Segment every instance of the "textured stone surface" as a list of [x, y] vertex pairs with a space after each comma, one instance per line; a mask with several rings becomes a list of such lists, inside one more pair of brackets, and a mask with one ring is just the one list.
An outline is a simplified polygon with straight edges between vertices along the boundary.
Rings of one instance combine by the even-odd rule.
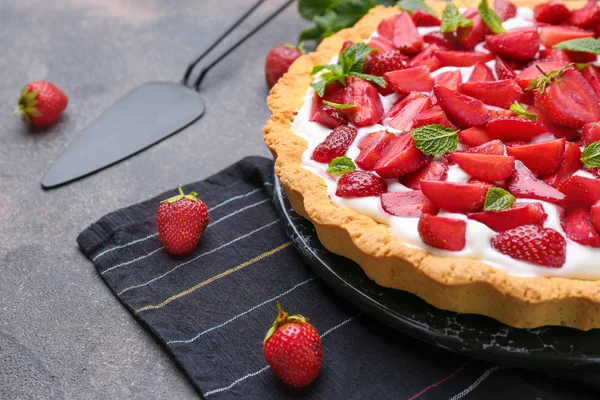
[[[124, 398], [195, 398], [199, 396], [166, 353], [113, 297], [88, 261], [79, 252], [75, 241], [77, 234], [106, 213], [143, 200], [174, 186], [206, 177], [246, 155], [269, 155], [262, 141], [261, 129], [269, 114], [264, 100], [268, 91], [263, 76], [264, 54], [276, 43], [292, 41], [304, 25], [292, 6], [208, 74], [201, 89], [208, 111], [197, 123], [154, 147], [115, 166], [61, 188], [43, 192], [39, 182], [50, 165], [87, 124], [122, 95], [140, 83], [156, 80], [179, 81], [187, 64], [220, 29], [254, 1], [246, 0], [181, 0], [174, 2], [155, 0], [0, 0], [0, 213], [0, 398], [87, 399]], [[37, 79], [50, 79], [70, 96], [70, 105], [60, 122], [46, 130], [30, 129], [11, 113], [23, 83]], [[247, 27], [282, 2], [270, 0], [243, 26]]]

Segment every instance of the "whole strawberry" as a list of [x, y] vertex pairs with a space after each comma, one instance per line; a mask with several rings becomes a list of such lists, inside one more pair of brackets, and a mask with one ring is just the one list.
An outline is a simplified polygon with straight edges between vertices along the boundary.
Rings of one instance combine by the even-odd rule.
[[559, 232], [550, 228], [545, 228], [535, 225], [524, 225], [500, 233], [491, 240], [492, 247], [504, 254], [516, 259], [547, 267], [560, 268], [566, 262], [566, 240]]
[[208, 211], [206, 206], [197, 196], [195, 192], [184, 194], [180, 186], [178, 188], [180, 194], [170, 198], [161, 202], [157, 214], [157, 223], [159, 236], [167, 252], [174, 255], [178, 255], [187, 253], [193, 250], [196, 246], [209, 221]]
[[322, 362], [322, 344], [319, 334], [313, 326], [308, 323], [308, 319], [300, 315], [290, 315], [282, 310], [281, 305], [277, 301], [278, 316], [266, 335], [263, 348], [266, 361], [278, 377], [290, 386], [298, 388], [309, 385], [319, 374]]
[[279, 44], [272, 48], [266, 56], [265, 65], [265, 75], [269, 88], [273, 87], [277, 82], [287, 71], [292, 63], [300, 56], [305, 53], [301, 45], [297, 47], [290, 44]]
[[23, 121], [37, 125], [47, 125], [56, 121], [67, 106], [68, 102], [68, 97], [57, 87], [51, 83], [46, 81], [33, 81], [24, 86], [20, 94], [18, 105], [14, 114], [21, 114]]

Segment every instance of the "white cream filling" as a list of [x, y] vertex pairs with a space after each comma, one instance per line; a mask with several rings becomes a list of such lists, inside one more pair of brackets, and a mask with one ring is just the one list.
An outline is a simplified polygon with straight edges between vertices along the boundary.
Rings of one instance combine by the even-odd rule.
[[[424, 250], [435, 255], [479, 259], [494, 267], [516, 276], [556, 276], [583, 279], [600, 279], [600, 249], [581, 245], [567, 238], [560, 224], [560, 215], [562, 208], [551, 203], [530, 199], [518, 199], [516, 203], [540, 202], [548, 216], [543, 226], [560, 231], [566, 239], [567, 244], [566, 261], [562, 268], [542, 267], [514, 259], [495, 250], [491, 246], [490, 241], [497, 233], [481, 223], [467, 218], [466, 215], [442, 211], [437, 215], [465, 220], [467, 224], [465, 248], [457, 253], [439, 249], [426, 245], [421, 239], [417, 230], [418, 218], [405, 218], [390, 215], [383, 210], [379, 197], [349, 198], [342, 198], [335, 195], [338, 177], [326, 173], [327, 164], [312, 161], [311, 156], [316, 146], [324, 140], [332, 130], [309, 120], [314, 92], [310, 87], [305, 94], [303, 105], [292, 122], [292, 131], [307, 141], [307, 148], [302, 157], [302, 166], [321, 177], [327, 185], [329, 195], [333, 203], [341, 207], [353, 209], [381, 223], [387, 224], [392, 235], [410, 246]], [[503, 22], [503, 26], [507, 29], [534, 26], [532, 9], [519, 7], [517, 17]], [[387, 129], [383, 125], [376, 124], [371, 126], [359, 128], [357, 137], [349, 148], [347, 155], [354, 160], [360, 152], [357, 145], [363, 137], [369, 133]], [[456, 165], [450, 165], [448, 171], [447, 181], [467, 182], [471, 177]], [[472, 67], [461, 68], [445, 67], [431, 73], [434, 78], [445, 71], [460, 70], [465, 82], [471, 74]], [[393, 180], [387, 180], [389, 192], [405, 191], [410, 189]], [[397, 94], [381, 97], [386, 112], [396, 102]], [[536, 138], [534, 142], [551, 139], [544, 134]], [[576, 175], [592, 177], [588, 171], [578, 171]], [[418, 28], [421, 34], [432, 32], [431, 28]], [[488, 65], [494, 72], [494, 64], [491, 60]], [[387, 127], [391, 131], [396, 131]]]

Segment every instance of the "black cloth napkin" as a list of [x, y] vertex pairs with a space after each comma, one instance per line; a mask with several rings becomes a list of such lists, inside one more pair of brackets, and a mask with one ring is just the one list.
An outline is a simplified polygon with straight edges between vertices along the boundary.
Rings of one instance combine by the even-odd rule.
[[[196, 191], [209, 208], [210, 222], [195, 253], [182, 258], [171, 257], [162, 249], [157, 233], [155, 217], [159, 202], [176, 192], [171, 190], [145, 202], [108, 214], [78, 236], [79, 248], [94, 264], [99, 274], [122, 303], [164, 346], [206, 399], [270, 399], [293, 398], [322, 399], [545, 399], [591, 399], [597, 397], [584, 387], [567, 381], [552, 379], [541, 373], [509, 368], [472, 359], [436, 348], [400, 333], [363, 313], [339, 297], [317, 277], [303, 261], [286, 235], [282, 221], [271, 201], [274, 194], [272, 160], [250, 156], [206, 180], [183, 187], [185, 191]], [[262, 351], [264, 335], [276, 316], [276, 299], [289, 313], [300, 313], [308, 317], [322, 336], [323, 348], [323, 366], [319, 377], [312, 385], [301, 390], [291, 390], [281, 383], [266, 364]]]

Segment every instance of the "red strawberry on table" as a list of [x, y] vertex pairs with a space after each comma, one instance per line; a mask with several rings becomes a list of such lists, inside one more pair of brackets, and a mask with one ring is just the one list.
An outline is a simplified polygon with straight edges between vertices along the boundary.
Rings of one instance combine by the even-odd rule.
[[543, 266], [557, 268], [562, 267], [566, 260], [566, 241], [562, 235], [555, 230], [548, 228], [543, 228], [537, 225], [525, 225], [502, 232], [493, 238], [491, 244], [498, 251], [515, 259], [524, 261]]
[[600, 247], [600, 235], [592, 222], [590, 211], [588, 207], [581, 207], [572, 210], [568, 210], [562, 219], [561, 224], [566, 236], [570, 239], [578, 243], [596, 248]]
[[312, 159], [319, 162], [328, 163], [335, 158], [345, 155], [348, 149], [356, 137], [357, 133], [357, 130], [350, 126], [344, 125], [336, 128], [326, 137], [324, 141], [317, 145], [312, 154]]
[[450, 212], [464, 213], [480, 211], [483, 207], [488, 188], [486, 185], [441, 181], [429, 181], [423, 180], [421, 183], [421, 189], [424, 195], [440, 208]]
[[24, 86], [21, 92], [15, 114], [21, 114], [23, 121], [37, 125], [47, 125], [57, 121], [63, 110], [67, 107], [68, 101], [68, 97], [57, 87], [51, 83], [46, 81], [33, 81]]
[[453, 251], [460, 251], [465, 247], [466, 241], [466, 221], [461, 220], [425, 214], [419, 219], [418, 228], [420, 236], [424, 243], [437, 248]]
[[507, 155], [512, 156], [524, 163], [526, 167], [530, 169], [534, 174], [541, 175], [545, 175], [553, 173], [558, 167], [564, 155], [566, 141], [565, 138], [533, 144], [518, 146], [507, 147]]
[[424, 214], [437, 214], [438, 210], [438, 207], [426, 197], [423, 194], [420, 190], [411, 190], [411, 191], [387, 193], [382, 194], [381, 199], [381, 203], [384, 210], [391, 215], [402, 217], [418, 217]]
[[510, 209], [494, 211], [486, 211], [475, 213], [469, 213], [468, 217], [484, 224], [494, 231], [499, 232], [515, 228], [522, 225], [537, 225], [542, 226], [547, 217], [543, 207], [540, 203], [535, 203], [525, 204], [521, 203], [515, 205]]
[[161, 202], [157, 214], [157, 225], [160, 240], [168, 253], [175, 255], [179, 255], [187, 253], [194, 250], [202, 235], [209, 221], [209, 216], [207, 207], [197, 196], [195, 191], [185, 195], [182, 189], [178, 186], [179, 194]]
[[267, 55], [265, 61], [265, 75], [268, 86], [273, 87], [277, 82], [288, 70], [291, 64], [299, 57], [303, 54], [303, 50], [290, 44], [279, 44], [272, 48]]
[[277, 302], [278, 315], [272, 326], [267, 333], [264, 340], [263, 349], [265, 360], [277, 376], [284, 382], [293, 387], [298, 388], [307, 386], [315, 380], [319, 374], [322, 363], [322, 345], [320, 336], [314, 327], [301, 315], [290, 315], [281, 309], [281, 304]]
[[337, 183], [336, 195], [340, 197], [347, 198], [361, 197], [378, 196], [383, 193], [387, 193], [387, 184], [382, 178], [372, 173], [358, 170], [354, 170], [341, 176]]

